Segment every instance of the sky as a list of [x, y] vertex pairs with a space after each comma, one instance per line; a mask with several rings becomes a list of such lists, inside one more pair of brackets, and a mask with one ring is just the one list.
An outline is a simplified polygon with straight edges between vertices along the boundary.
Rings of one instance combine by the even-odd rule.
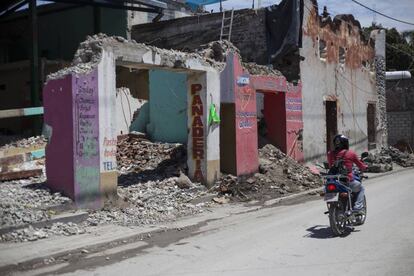
[[[414, 30], [414, 26], [394, 21], [377, 14], [374, 18], [374, 13], [358, 5], [350, 0], [318, 0], [320, 14], [323, 6], [327, 6], [329, 13], [333, 16], [340, 14], [353, 14], [356, 19], [360, 22], [362, 26], [370, 26], [374, 19], [383, 26], [388, 28], [395, 27], [398, 31]], [[357, 0], [365, 5], [392, 17], [409, 22], [414, 23], [414, 0], [400, 0], [396, 1], [388, 0]], [[224, 9], [233, 9], [251, 8], [253, 0], [229, 0], [223, 2]], [[281, 0], [261, 0], [261, 6], [264, 7], [274, 4], [278, 4]], [[219, 11], [219, 4], [206, 5], [206, 10], [210, 10]], [[255, 0], [255, 7], [257, 7], [259, 0]]]

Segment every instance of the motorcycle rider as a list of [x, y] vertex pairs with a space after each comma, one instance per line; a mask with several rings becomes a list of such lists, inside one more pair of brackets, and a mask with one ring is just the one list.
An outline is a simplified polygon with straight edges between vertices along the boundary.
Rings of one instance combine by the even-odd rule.
[[334, 137], [333, 141], [335, 149], [328, 153], [328, 159], [329, 167], [332, 167], [335, 161], [341, 159], [343, 160], [343, 164], [347, 171], [347, 175], [349, 183], [349, 187], [351, 188], [353, 193], [358, 193], [357, 198], [355, 202], [353, 210], [357, 213], [361, 212], [364, 204], [364, 192], [365, 190], [360, 181], [355, 179], [352, 170], [353, 164], [355, 163], [361, 171], [366, 170], [368, 166], [361, 161], [358, 157], [355, 152], [349, 149], [349, 139], [345, 135], [339, 134]]

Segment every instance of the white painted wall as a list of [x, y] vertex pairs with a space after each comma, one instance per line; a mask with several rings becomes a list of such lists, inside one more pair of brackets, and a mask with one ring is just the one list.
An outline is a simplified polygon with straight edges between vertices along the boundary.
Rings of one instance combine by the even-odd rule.
[[[303, 135], [304, 141], [304, 156], [306, 162], [326, 160], [326, 117], [324, 101], [326, 98], [333, 97], [337, 99], [338, 115], [337, 113], [338, 129], [339, 133], [347, 135], [350, 139], [351, 147], [358, 152], [366, 150], [368, 146], [367, 135], [367, 107], [368, 103], [377, 103], [377, 98], [375, 80], [375, 74], [367, 69], [362, 67], [358, 69], [351, 69], [342, 66], [337, 63], [326, 63], [319, 58], [319, 45], [303, 32], [303, 44], [299, 54], [306, 59], [300, 63], [301, 77], [303, 88], [303, 112], [304, 130]], [[309, 9], [304, 9], [304, 23], [309, 15]], [[310, 1], [306, 0], [305, 5], [311, 6]], [[305, 22], [303, 27], [306, 31]]]
[[125, 134], [129, 133], [129, 130], [134, 118], [133, 117], [135, 112], [140, 109], [145, 102], [148, 102], [145, 100], [137, 99], [131, 95], [129, 88], [123, 87], [116, 89], [116, 134], [118, 135]]

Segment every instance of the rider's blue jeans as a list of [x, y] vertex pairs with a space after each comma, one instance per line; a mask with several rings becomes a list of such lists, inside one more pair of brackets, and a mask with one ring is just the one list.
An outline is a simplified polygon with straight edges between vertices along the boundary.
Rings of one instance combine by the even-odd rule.
[[362, 182], [356, 181], [358, 180], [353, 180], [353, 181], [349, 183], [349, 187], [351, 188], [353, 193], [358, 193], [357, 196], [354, 207], [355, 210], [359, 210], [363, 208], [364, 206], [364, 192], [365, 190], [361, 183]]

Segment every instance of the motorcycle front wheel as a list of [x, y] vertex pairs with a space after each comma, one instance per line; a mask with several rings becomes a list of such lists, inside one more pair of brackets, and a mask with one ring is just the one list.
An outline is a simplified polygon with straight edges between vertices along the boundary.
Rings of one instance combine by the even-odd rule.
[[344, 234], [346, 230], [346, 226], [347, 218], [345, 212], [345, 206], [343, 202], [339, 201], [338, 202], [332, 203], [329, 206], [329, 216], [330, 226], [334, 235], [339, 236], [343, 235]]

